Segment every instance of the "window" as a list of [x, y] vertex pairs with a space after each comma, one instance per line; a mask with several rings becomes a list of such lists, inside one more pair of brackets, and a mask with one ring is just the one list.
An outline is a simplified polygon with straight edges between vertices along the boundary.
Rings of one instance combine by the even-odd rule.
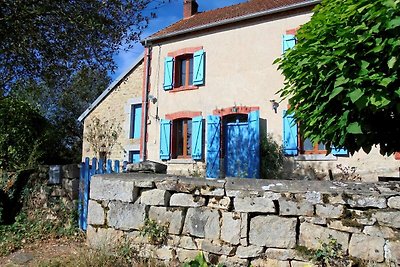
[[129, 138], [131, 138], [135, 139], [140, 138], [141, 130], [141, 125], [142, 109], [142, 105], [140, 104], [134, 104], [136, 105], [131, 105], [131, 110], [130, 127], [130, 131]]
[[197, 89], [199, 85], [204, 85], [205, 59], [205, 52], [201, 48], [197, 47], [195, 48], [189, 48], [180, 50], [174, 53], [169, 53], [169, 56], [166, 57], [164, 63], [164, 82], [163, 86], [164, 90], [169, 91], [167, 90], [177, 91], [191, 89]]
[[188, 87], [192, 85], [193, 85], [193, 55], [188, 55], [177, 58], [176, 70], [175, 82], [176, 80], [176, 87]]
[[136, 163], [140, 162], [140, 152], [138, 151], [129, 151], [129, 160], [128, 158], [129, 163]]
[[191, 155], [191, 151], [192, 139], [191, 141], [192, 133], [192, 120], [190, 119], [181, 119], [177, 120], [173, 120], [172, 134], [172, 140], [173, 148], [172, 152], [173, 158], [189, 158]]
[[[195, 160], [201, 160], [203, 155], [203, 119], [200, 112], [179, 112], [174, 114], [167, 114], [165, 119], [160, 119], [160, 159], [165, 160], [181, 158], [185, 159], [187, 158], [191, 158]], [[186, 116], [176, 116], [184, 114]]]
[[[308, 138], [304, 139], [299, 136], [298, 131], [298, 126], [295, 122], [292, 114], [286, 114], [286, 110], [283, 113], [283, 146], [285, 155], [290, 156], [296, 156], [300, 154], [305, 154], [303, 155], [312, 154], [326, 154], [327, 152], [325, 145], [323, 143], [315, 144], [311, 142]], [[339, 149], [332, 147], [331, 153], [336, 156], [348, 156], [348, 153], [346, 149]]]

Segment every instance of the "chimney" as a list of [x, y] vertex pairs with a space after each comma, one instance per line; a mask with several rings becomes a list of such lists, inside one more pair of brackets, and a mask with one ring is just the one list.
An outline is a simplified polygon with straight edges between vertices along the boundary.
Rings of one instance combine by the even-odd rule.
[[185, 19], [190, 17], [198, 12], [198, 5], [196, 1], [197, 0], [183, 0], [183, 18]]

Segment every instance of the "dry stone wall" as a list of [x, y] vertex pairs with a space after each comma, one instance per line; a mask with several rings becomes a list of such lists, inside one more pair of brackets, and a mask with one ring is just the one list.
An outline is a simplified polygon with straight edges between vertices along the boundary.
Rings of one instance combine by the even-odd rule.
[[[237, 179], [211, 180], [163, 175], [127, 174], [97, 175], [92, 178], [89, 207], [87, 240], [91, 246], [103, 246], [127, 236], [139, 249], [140, 256], [156, 258], [174, 264], [192, 259], [202, 250], [209, 261], [222, 263], [228, 266], [309, 266], [306, 257], [299, 252], [299, 247], [304, 246], [310, 249], [318, 249], [322, 242], [329, 242], [330, 237], [336, 239], [342, 246], [343, 250], [352, 257], [360, 259], [372, 266], [397, 266], [400, 262], [400, 183], [351, 183], [318, 181], [306, 182], [302, 181]], [[167, 227], [168, 237], [164, 244], [156, 246], [149, 244], [148, 240], [140, 235], [140, 231], [144, 225], [147, 217]]]

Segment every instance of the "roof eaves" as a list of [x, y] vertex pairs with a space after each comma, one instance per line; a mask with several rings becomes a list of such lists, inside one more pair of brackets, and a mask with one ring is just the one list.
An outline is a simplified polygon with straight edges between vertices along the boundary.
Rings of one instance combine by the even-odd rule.
[[109, 93], [127, 76], [144, 58], [144, 53], [142, 53], [133, 63], [132, 65], [131, 65], [110, 84], [94, 102], [81, 114], [77, 120], [81, 122], [101, 103], [104, 98], [106, 98]]
[[146, 38], [140, 42], [146, 46], [153, 41], [160, 40], [158, 39], [163, 39], [193, 32], [210, 28], [224, 25], [236, 22], [242, 21], [259, 17], [292, 10], [296, 9], [310, 6], [318, 4], [322, 1], [320, 0], [309, 0], [304, 2], [272, 9], [267, 10], [242, 16], [237, 17], [211, 23], [204, 25], [198, 26], [183, 30], [173, 32], [158, 36]]

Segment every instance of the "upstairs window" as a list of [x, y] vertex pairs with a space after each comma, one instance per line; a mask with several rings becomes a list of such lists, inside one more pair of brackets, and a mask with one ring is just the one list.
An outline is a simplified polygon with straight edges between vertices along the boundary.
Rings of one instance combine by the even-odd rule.
[[176, 74], [175, 79], [177, 88], [178, 87], [187, 87], [193, 85], [193, 55], [184, 55], [186, 56], [178, 57], [176, 60], [177, 64], [176, 65]]
[[200, 86], [205, 84], [204, 76], [205, 74], [205, 53], [203, 49], [195, 48], [186, 48], [178, 51], [174, 53], [169, 53], [169, 56], [166, 57], [164, 61], [164, 80], [163, 87], [166, 91], [170, 90], [175, 91], [190, 89], [196, 89]]

